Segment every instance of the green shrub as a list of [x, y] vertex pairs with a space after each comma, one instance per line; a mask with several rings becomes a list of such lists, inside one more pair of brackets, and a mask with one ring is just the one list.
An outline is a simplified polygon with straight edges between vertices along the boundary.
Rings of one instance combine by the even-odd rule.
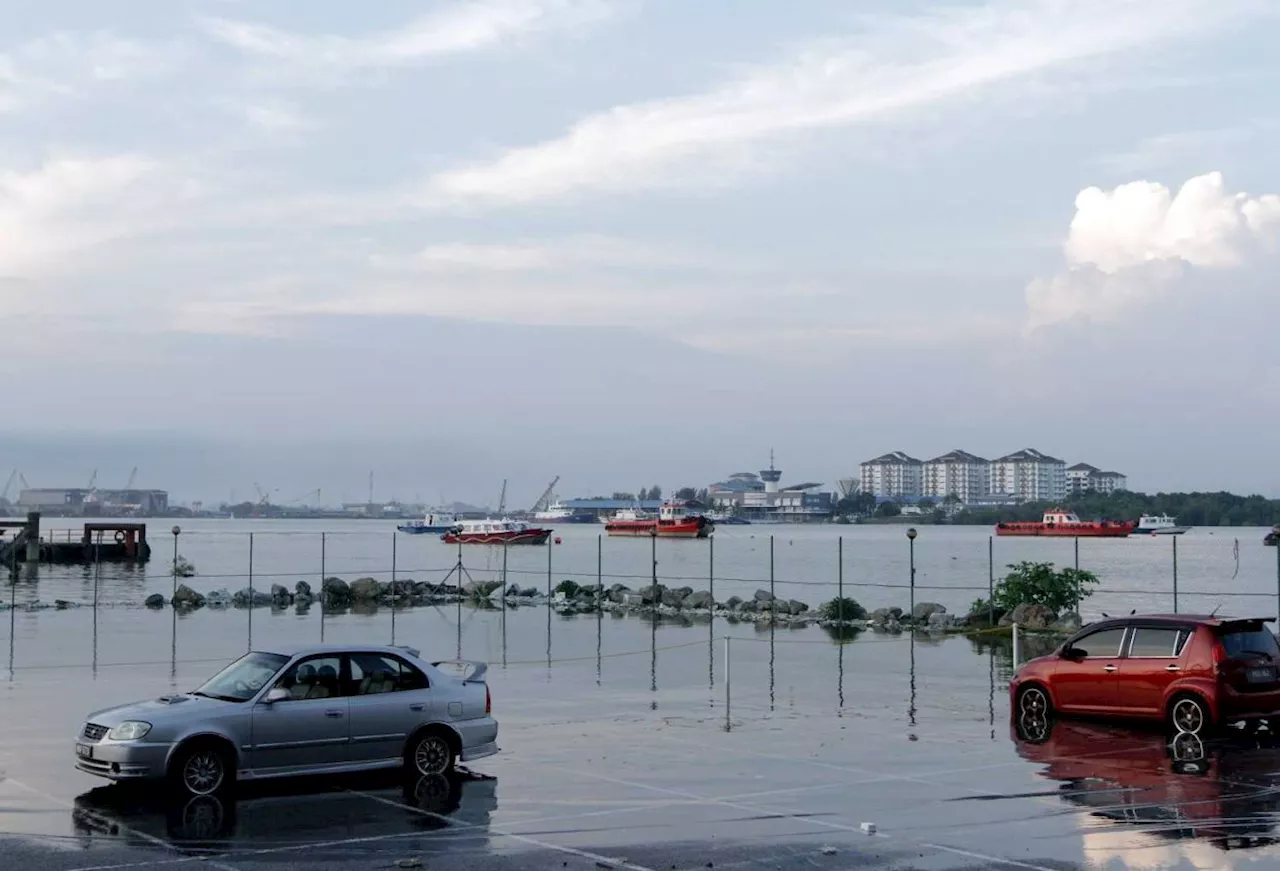
[[847, 597], [834, 599], [822, 605], [821, 610], [822, 617], [827, 620], [844, 621], [865, 619], [867, 612], [865, 608], [852, 598]]
[[1092, 594], [1091, 585], [1098, 584], [1098, 578], [1092, 572], [1070, 568], [1055, 571], [1053, 563], [1023, 561], [1016, 564], [1009, 564], [1010, 573], [995, 586], [993, 599], [997, 607], [1008, 611], [1023, 603], [1041, 604], [1055, 613], [1078, 607], [1078, 602]]
[[555, 593], [561, 593], [567, 598], [574, 598], [582, 589], [580, 585], [573, 581], [567, 579], [560, 582], [555, 588]]

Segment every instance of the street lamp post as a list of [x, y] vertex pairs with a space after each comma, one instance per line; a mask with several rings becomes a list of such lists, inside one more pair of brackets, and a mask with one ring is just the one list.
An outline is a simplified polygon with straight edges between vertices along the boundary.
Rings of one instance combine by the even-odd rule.
[[176, 596], [177, 589], [178, 567], [178, 542], [181, 531], [180, 526], [174, 525], [171, 530], [173, 537], [173, 552], [172, 575], [172, 591], [170, 604], [173, 605], [172, 597]]
[[916, 572], [914, 560], [914, 542], [918, 534], [917, 530], [913, 527], [907, 529], [906, 533], [909, 543], [909, 573], [910, 595], [910, 613], [914, 621], [915, 589], [915, 580]]

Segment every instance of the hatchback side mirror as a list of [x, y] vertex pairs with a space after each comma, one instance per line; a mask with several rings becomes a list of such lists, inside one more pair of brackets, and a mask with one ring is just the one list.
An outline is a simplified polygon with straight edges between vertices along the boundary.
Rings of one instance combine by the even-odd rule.
[[293, 697], [289, 690], [282, 687], [274, 687], [262, 698], [262, 704], [271, 705], [277, 702], [289, 700]]

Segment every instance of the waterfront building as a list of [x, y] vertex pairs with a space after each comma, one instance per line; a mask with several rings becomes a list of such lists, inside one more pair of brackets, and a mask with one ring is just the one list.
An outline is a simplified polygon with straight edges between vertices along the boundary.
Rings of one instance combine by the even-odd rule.
[[877, 497], [917, 499], [922, 495], [923, 471], [923, 463], [901, 451], [894, 451], [860, 464], [860, 489]]
[[764, 521], [799, 521], [823, 519], [830, 516], [834, 508], [832, 493], [819, 491], [821, 484], [817, 482], [806, 482], [794, 485], [781, 485], [782, 471], [776, 469], [771, 451], [769, 468], [756, 473], [746, 472], [734, 473], [727, 480], [708, 485], [708, 498], [716, 510], [732, 512], [746, 518]]
[[958, 449], [927, 461], [923, 465], [922, 495], [939, 502], [949, 496], [954, 496], [966, 504], [990, 492], [990, 462], [983, 458]]
[[20, 491], [17, 507], [24, 511], [36, 511], [53, 516], [125, 516], [162, 514], [168, 511], [168, 492], [161, 490], [141, 489], [55, 488], [28, 488]]
[[1126, 476], [1118, 472], [1101, 470], [1087, 463], [1078, 463], [1066, 469], [1066, 481], [1068, 493], [1076, 494], [1091, 492], [1106, 494], [1128, 489]]
[[990, 493], [1012, 495], [1023, 501], [1059, 501], [1065, 498], [1067, 491], [1066, 467], [1065, 462], [1030, 447], [993, 460], [990, 465]]

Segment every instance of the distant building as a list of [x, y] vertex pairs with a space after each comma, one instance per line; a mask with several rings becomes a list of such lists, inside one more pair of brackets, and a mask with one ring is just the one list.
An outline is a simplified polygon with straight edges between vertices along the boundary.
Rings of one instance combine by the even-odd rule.
[[161, 490], [117, 490], [74, 488], [32, 488], [21, 490], [17, 505], [19, 509], [63, 516], [128, 516], [163, 514], [168, 512], [168, 493]]
[[991, 461], [990, 469], [990, 493], [1012, 495], [1023, 501], [1059, 501], [1065, 498], [1067, 490], [1066, 467], [1063, 461], [1031, 448], [1027, 448]]
[[923, 463], [901, 451], [895, 451], [860, 464], [860, 480], [861, 490], [877, 497], [898, 498], [896, 497], [917, 498], [922, 495]]
[[966, 504], [990, 492], [990, 461], [958, 449], [923, 463], [922, 495], [937, 500], [941, 500], [953, 495]]
[[1106, 494], [1128, 489], [1126, 476], [1114, 471], [1104, 471], [1086, 463], [1078, 463], [1066, 469], [1065, 475], [1068, 493], [1076, 494], [1091, 492]]
[[818, 491], [820, 483], [809, 482], [785, 486], [780, 485], [782, 471], [775, 468], [771, 452], [770, 467], [758, 473], [744, 472], [732, 474], [727, 480], [708, 485], [708, 499], [717, 510], [733, 512], [749, 519], [797, 521], [824, 518], [833, 513], [834, 501], [831, 493]]

